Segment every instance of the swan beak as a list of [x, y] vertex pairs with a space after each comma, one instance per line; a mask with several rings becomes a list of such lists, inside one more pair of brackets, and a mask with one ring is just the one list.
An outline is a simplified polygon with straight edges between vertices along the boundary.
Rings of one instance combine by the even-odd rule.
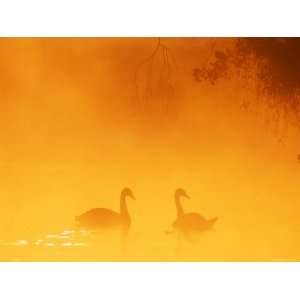
[[133, 200], [137, 200], [136, 199], [134, 195], [131, 195], [131, 197]]
[[188, 199], [190, 199], [190, 196], [187, 194], [185, 194], [185, 197]]

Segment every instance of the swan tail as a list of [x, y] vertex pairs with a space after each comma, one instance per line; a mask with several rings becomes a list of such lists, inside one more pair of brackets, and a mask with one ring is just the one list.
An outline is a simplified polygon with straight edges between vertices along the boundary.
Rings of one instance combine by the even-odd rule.
[[218, 217], [215, 217], [211, 219], [210, 218], [209, 222], [212, 227], [216, 222], [218, 219]]

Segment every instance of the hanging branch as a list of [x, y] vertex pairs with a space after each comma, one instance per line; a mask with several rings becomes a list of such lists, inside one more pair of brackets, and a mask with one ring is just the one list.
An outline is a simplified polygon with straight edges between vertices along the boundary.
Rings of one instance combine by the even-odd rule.
[[142, 109], [149, 112], [150, 111], [158, 113], [166, 113], [174, 95], [174, 87], [172, 79], [172, 72], [176, 64], [169, 48], [158, 38], [157, 44], [150, 56], [140, 63], [135, 72], [135, 84], [138, 101]]

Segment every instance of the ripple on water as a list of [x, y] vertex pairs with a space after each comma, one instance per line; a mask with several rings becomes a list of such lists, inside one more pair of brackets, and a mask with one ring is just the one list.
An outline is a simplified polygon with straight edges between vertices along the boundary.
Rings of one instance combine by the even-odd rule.
[[12, 242], [2, 241], [4, 240], [0, 241], [0, 245], [3, 246], [17, 246], [19, 247], [24, 246], [22, 247], [27, 246], [29, 245], [29, 241], [21, 239], [19, 240], [17, 240]]
[[74, 230], [65, 230], [60, 234], [63, 235], [70, 235], [74, 233]]
[[45, 241], [42, 239], [40, 239], [36, 241], [35, 240], [34, 245], [40, 245]]
[[82, 247], [87, 246], [87, 244], [82, 242], [75, 242], [73, 245], [76, 247]]
[[73, 243], [69, 242], [64, 242], [66, 243], [61, 243], [61, 246], [66, 247], [72, 247], [73, 245]]
[[29, 246], [30, 244], [34, 246], [49, 247], [59, 246], [64, 247], [84, 247], [88, 245], [85, 240], [90, 239], [93, 234], [91, 231], [81, 229], [77, 231], [67, 229], [59, 233], [53, 233], [45, 234], [45, 236], [31, 242], [27, 240], [23, 239], [19, 239], [15, 241], [8, 241], [0, 240], [0, 246], [13, 246], [22, 247]]

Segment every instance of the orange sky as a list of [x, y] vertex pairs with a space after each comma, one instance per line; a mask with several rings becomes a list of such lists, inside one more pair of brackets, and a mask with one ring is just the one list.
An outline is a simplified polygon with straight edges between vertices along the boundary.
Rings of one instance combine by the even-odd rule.
[[[243, 89], [238, 79], [224, 80], [212, 86], [195, 82], [192, 75], [193, 68], [201, 66], [211, 55], [212, 39], [192, 38], [163, 38], [162, 43], [168, 48], [166, 53], [158, 52], [153, 65], [154, 73], [150, 73], [147, 59], [155, 49], [158, 40], [149, 38], [139, 39], [114, 38], [50, 39], [13, 38], [0, 40], [0, 86], [2, 107], [0, 111], [1, 156], [0, 165], [1, 187], [0, 191], [1, 211], [0, 240], [35, 239], [48, 232], [73, 227], [74, 217], [92, 207], [108, 207], [118, 210], [119, 193], [122, 187], [131, 186], [138, 201], [129, 203], [133, 225], [133, 241], [129, 259], [174, 259], [174, 239], [163, 234], [175, 218], [173, 195], [175, 188], [184, 187], [192, 198], [183, 203], [188, 211], [196, 211], [208, 217], [220, 216], [214, 232], [205, 236], [202, 244], [196, 247], [187, 246], [185, 259], [202, 260], [263, 260], [267, 259], [292, 260], [299, 259], [299, 167], [297, 160], [299, 145], [299, 132], [290, 127], [282, 143], [278, 143], [278, 135], [274, 134], [275, 124], [266, 126], [265, 121], [269, 116], [267, 108], [256, 105], [253, 91]], [[80, 252], [25, 252], [0, 248], [0, 259], [104, 259], [112, 256], [90, 249]], [[218, 39], [217, 48], [231, 47], [234, 39]], [[247, 112], [240, 107], [244, 98], [255, 103]], [[173, 89], [172, 95], [167, 92], [170, 85]], [[107, 246], [111, 251], [113, 244]]]

